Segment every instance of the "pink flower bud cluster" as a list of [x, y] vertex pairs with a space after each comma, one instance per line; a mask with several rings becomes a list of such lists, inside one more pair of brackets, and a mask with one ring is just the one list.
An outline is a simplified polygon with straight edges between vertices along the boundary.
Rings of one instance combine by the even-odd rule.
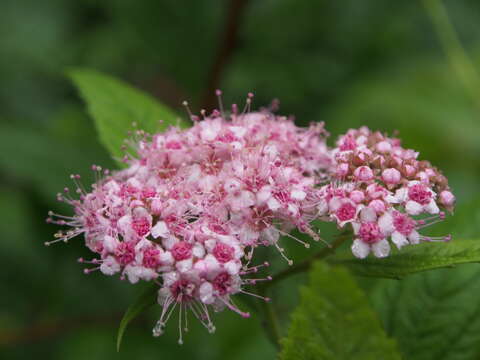
[[331, 152], [333, 163], [331, 170], [332, 182], [321, 189], [319, 209], [319, 216], [328, 221], [334, 221], [341, 227], [351, 224], [355, 237], [352, 246], [352, 252], [356, 257], [364, 258], [371, 252], [377, 257], [386, 257], [390, 252], [390, 240], [399, 249], [408, 244], [416, 244], [422, 241], [449, 241], [451, 236], [433, 237], [420, 235], [419, 230], [445, 218], [445, 212], [440, 209], [452, 211], [456, 199], [449, 188], [447, 179], [434, 167], [429, 162], [417, 160], [418, 153], [412, 150], [402, 148], [399, 139], [387, 137], [379, 132], [373, 132], [365, 127], [356, 130], [350, 130], [338, 139], [336, 146]]
[[218, 310], [226, 307], [245, 317], [250, 316], [235, 305], [231, 297], [239, 292], [257, 296], [244, 290], [247, 286], [271, 277], [249, 278], [263, 266], [250, 266], [254, 249], [259, 246], [273, 246], [285, 257], [278, 239], [296, 228], [318, 241], [319, 237], [309, 225], [317, 215], [318, 185], [323, 180], [332, 162], [325, 141], [327, 135], [321, 123], [313, 124], [307, 129], [296, 127], [292, 120], [266, 111], [240, 114], [234, 108], [228, 120], [218, 110], [186, 131], [173, 127], [161, 134], [148, 135], [141, 131], [135, 131], [136, 139], [130, 144], [135, 155], [125, 157], [128, 168], [111, 174], [102, 172], [99, 166], [92, 167], [100, 177], [89, 192], [80, 184], [78, 175], [73, 176], [80, 199], [72, 199], [67, 188], [58, 198], [73, 206], [75, 214], [71, 217], [50, 213], [49, 222], [72, 227], [69, 231], [57, 233], [57, 241], [67, 241], [76, 235], [83, 234], [88, 248], [97, 255], [96, 259], [79, 261], [92, 265], [85, 272], [99, 270], [106, 275], [118, 274], [132, 283], [142, 280], [156, 282], [159, 286], [158, 301], [163, 308], [161, 316], [153, 331], [155, 336], [162, 334], [165, 324], [175, 308], [179, 311], [180, 330], [189, 310], [211, 331], [215, 330], [209, 315], [209, 307]]

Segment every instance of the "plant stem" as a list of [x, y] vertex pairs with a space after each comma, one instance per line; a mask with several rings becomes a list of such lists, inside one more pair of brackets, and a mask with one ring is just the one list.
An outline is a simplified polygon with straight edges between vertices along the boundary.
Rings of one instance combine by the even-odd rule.
[[[274, 305], [271, 301], [263, 301], [262, 304], [264, 316], [263, 325], [268, 336], [270, 340], [273, 344], [278, 350], [280, 347], [280, 341], [281, 335], [279, 321], [276, 315]], [[266, 293], [266, 290], [262, 289], [259, 293], [264, 297]]]
[[[336, 238], [329, 247], [325, 247], [317, 253], [297, 265], [288, 268], [280, 272], [273, 276], [272, 281], [263, 283], [258, 288], [259, 295], [266, 297], [269, 287], [275, 283], [300, 272], [307, 271], [314, 262], [324, 258], [334, 253], [337, 248], [347, 239], [351, 237], [351, 233], [347, 232], [336, 237]], [[279, 321], [275, 311], [274, 304], [269, 301], [262, 301], [262, 305], [264, 316], [264, 320], [263, 325], [268, 336], [272, 343], [278, 348], [280, 348], [280, 342], [281, 334]]]
[[325, 247], [317, 253], [298, 264], [281, 271], [272, 277], [271, 281], [263, 283], [263, 289], [266, 289], [271, 286], [278, 282], [295, 274], [303, 272], [309, 269], [312, 264], [316, 261], [324, 258], [334, 253], [337, 248], [347, 239], [351, 237], [351, 233], [345, 233], [336, 237], [336, 238], [329, 247]]
[[208, 110], [214, 108], [217, 101], [216, 98], [215, 91], [218, 87], [223, 73], [231, 58], [238, 44], [238, 38], [246, 6], [247, 6], [248, 0], [230, 0], [227, 5], [227, 13], [225, 17], [224, 28], [221, 30], [219, 43], [216, 55], [213, 60], [212, 67], [208, 76], [206, 89], [202, 95], [201, 106]]
[[480, 100], [479, 95], [480, 83], [477, 70], [462, 45], [450, 20], [446, 9], [441, 0], [421, 0], [433, 24], [438, 37], [442, 45], [452, 67], [460, 79], [469, 95], [476, 105], [480, 107]]

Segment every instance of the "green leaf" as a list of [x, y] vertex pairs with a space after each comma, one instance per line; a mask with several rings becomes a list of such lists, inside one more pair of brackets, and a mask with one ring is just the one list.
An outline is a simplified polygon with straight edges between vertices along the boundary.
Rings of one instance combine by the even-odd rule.
[[131, 304], [125, 313], [121, 321], [118, 329], [117, 338], [117, 351], [119, 351], [124, 334], [129, 323], [140, 314], [156, 303], [156, 297], [155, 295], [158, 290], [158, 285], [152, 284], [145, 289], [133, 304]]
[[453, 240], [447, 243], [442, 242], [428, 243], [424, 243], [417, 245], [404, 248], [400, 251], [394, 251], [389, 257], [381, 258], [369, 257], [365, 259], [360, 259], [353, 257], [350, 253], [347, 255], [342, 254], [330, 258], [329, 262], [336, 264], [341, 264], [348, 267], [354, 274], [362, 276], [399, 279], [407, 275], [424, 271], [429, 270], [447, 267], [452, 267], [460, 264], [480, 262], [480, 241], [476, 240]]
[[471, 264], [452, 269], [446, 269], [418, 274], [399, 281], [395, 280], [377, 280], [376, 285], [369, 294], [374, 306], [378, 311], [383, 321], [385, 329], [389, 335], [395, 337], [405, 358], [411, 360], [461, 360], [478, 359], [480, 355], [480, 303], [478, 295], [480, 291], [480, 266]]
[[310, 285], [301, 289], [301, 302], [299, 306], [294, 312], [287, 338], [282, 340], [283, 348], [279, 358], [283, 360], [330, 359], [336, 360], [365, 359], [401, 359], [396, 350], [395, 342], [385, 335], [377, 318], [370, 308], [366, 297], [346, 270], [339, 268], [331, 268], [322, 263], [316, 263], [310, 274]]
[[189, 127], [188, 122], [183, 121], [169, 108], [159, 103], [152, 97], [118, 80], [104, 74], [89, 69], [74, 69], [68, 73], [74, 83], [79, 90], [81, 95], [87, 104], [89, 112], [95, 122], [101, 141], [118, 162], [122, 165], [120, 161], [123, 155], [121, 148], [128, 131], [133, 129], [132, 124], [136, 123], [138, 129], [151, 133], [160, 132], [166, 129], [171, 125], [178, 125], [182, 127]]

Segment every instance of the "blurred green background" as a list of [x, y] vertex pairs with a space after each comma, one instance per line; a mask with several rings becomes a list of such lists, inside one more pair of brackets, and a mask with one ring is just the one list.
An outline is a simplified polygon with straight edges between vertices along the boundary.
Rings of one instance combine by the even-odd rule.
[[[436, 2], [371, 0], [313, 1], [285, 0], [217, 1], [103, 0], [1, 0], [0, 21], [0, 359], [44, 358], [48, 359], [173, 358], [206, 359], [273, 359], [276, 351], [264, 336], [258, 315], [246, 320], [227, 312], [216, 316], [217, 333], [213, 336], [194, 324], [184, 346], [176, 345], [177, 332], [172, 322], [165, 336], [156, 340], [149, 335], [160, 309], [154, 309], [129, 327], [121, 353], [115, 352], [115, 336], [119, 318], [141, 288], [97, 274], [86, 277], [76, 259], [87, 254], [80, 239], [48, 249], [42, 245], [57, 229], [44, 223], [48, 210], [69, 211], [55, 202], [55, 194], [69, 183], [69, 173], [89, 174], [90, 163], [113, 167], [112, 160], [98, 142], [92, 122], [64, 72], [71, 66], [94, 68], [126, 80], [180, 111], [180, 103], [187, 98], [196, 111], [211, 104], [211, 90], [218, 86], [224, 90], [225, 102], [243, 102], [247, 91], [255, 92], [255, 107], [268, 105], [273, 98], [280, 98], [280, 113], [295, 114], [298, 124], [324, 120], [333, 136], [363, 124], [389, 132], [399, 130], [405, 146], [415, 149], [446, 173], [458, 198], [458, 216], [440, 228], [462, 236], [478, 236], [472, 225], [479, 221], [478, 177], [480, 173], [480, 101], [477, 74], [480, 45], [480, 1], [444, 1], [451, 22], [470, 59], [464, 57], [445, 24], [434, 25], [436, 16], [423, 5]], [[285, 319], [296, 298], [297, 279], [276, 289], [276, 301]], [[305, 253], [290, 245], [290, 253], [298, 258]]]

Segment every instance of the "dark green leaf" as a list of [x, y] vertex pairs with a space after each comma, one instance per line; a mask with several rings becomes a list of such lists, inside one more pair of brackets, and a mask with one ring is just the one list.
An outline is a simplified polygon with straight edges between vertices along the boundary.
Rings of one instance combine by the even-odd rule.
[[460, 264], [480, 262], [480, 241], [476, 240], [460, 240], [456, 239], [446, 243], [442, 242], [438, 243], [424, 243], [417, 245], [404, 248], [400, 251], [396, 251], [386, 258], [381, 258], [369, 257], [365, 259], [358, 259], [349, 254], [338, 255], [329, 259], [330, 262], [347, 266], [355, 275], [386, 278], [401, 278], [407, 275], [428, 270], [454, 266]]
[[129, 323], [140, 314], [156, 303], [156, 293], [158, 290], [158, 285], [152, 284], [147, 287], [132, 305], [129, 306], [122, 319], [119, 326], [117, 336], [117, 351], [119, 351], [124, 334]]
[[301, 289], [301, 302], [299, 306], [294, 312], [287, 338], [282, 341], [283, 347], [280, 356], [281, 360], [332, 359], [336, 360], [365, 359], [401, 359], [396, 350], [395, 342], [385, 335], [377, 318], [370, 308], [366, 297], [346, 270], [339, 268], [330, 268], [322, 263], [316, 263], [313, 268], [310, 275], [310, 285]]
[[478, 359], [480, 354], [480, 302], [478, 296], [480, 292], [480, 265], [472, 264], [452, 269], [444, 269], [415, 275], [402, 280], [378, 280], [370, 293], [370, 298], [378, 311], [384, 323], [388, 335], [395, 337], [399, 343], [399, 347], [407, 360], [461, 360]]
[[188, 123], [183, 121], [169, 108], [159, 103], [152, 97], [118, 80], [106, 75], [92, 70], [82, 69], [75, 69], [68, 73], [88, 106], [89, 112], [94, 120], [102, 143], [121, 165], [120, 159], [123, 155], [121, 148], [128, 131], [133, 129], [132, 124], [136, 123], [138, 129], [151, 133], [162, 131], [171, 125], [178, 125], [182, 127], [188, 127]]

